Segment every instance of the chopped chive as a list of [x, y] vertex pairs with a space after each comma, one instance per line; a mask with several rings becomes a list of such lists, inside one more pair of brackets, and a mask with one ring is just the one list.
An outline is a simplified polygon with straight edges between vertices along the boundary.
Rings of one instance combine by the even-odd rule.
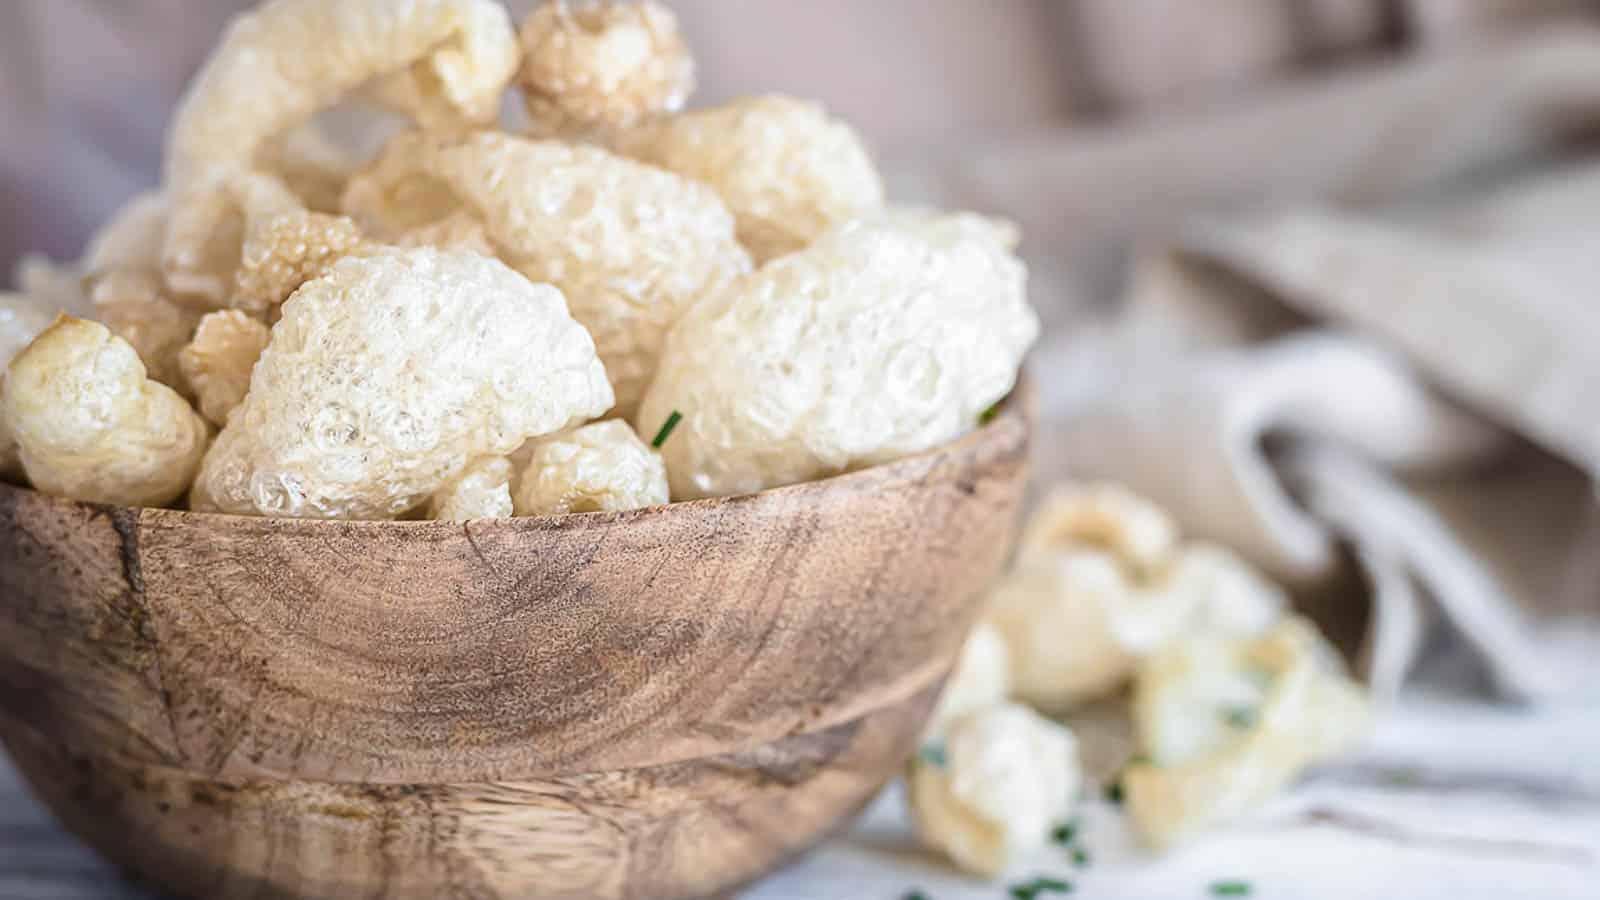
[[946, 749], [942, 743], [931, 743], [920, 748], [918, 752], [918, 759], [923, 763], [937, 767], [944, 767], [947, 763]]
[[1081, 868], [1086, 867], [1090, 864], [1091, 858], [1089, 853], [1085, 848], [1078, 846], [1071, 849], [1071, 858], [1074, 866]]
[[1256, 724], [1258, 712], [1255, 708], [1244, 706], [1228, 707], [1223, 710], [1223, 719], [1229, 726], [1239, 729], [1250, 729]]
[[1252, 887], [1249, 882], [1237, 880], [1214, 881], [1210, 886], [1210, 893], [1214, 896], [1227, 896], [1231, 897], [1248, 896], [1252, 894]]
[[654, 449], [659, 450], [670, 437], [683, 418], [681, 412], [674, 410], [669, 416], [656, 435], [651, 445]]
[[912, 890], [904, 895], [903, 900], [930, 900], [925, 893], [919, 890]]
[[1002, 405], [1003, 401], [998, 401], [981, 413], [979, 417], [979, 425], [986, 425], [993, 421], [998, 415]]
[[1072, 893], [1075, 887], [1071, 882], [1056, 878], [1042, 877], [1036, 877], [1032, 881], [1014, 885], [1009, 890], [1010, 895], [1017, 900], [1035, 900], [1041, 894], [1049, 893], [1062, 894]]
[[1124, 790], [1120, 778], [1108, 784], [1105, 789], [1105, 798], [1108, 803], [1119, 806], [1124, 802]]
[[1056, 826], [1052, 831], [1051, 836], [1052, 842], [1063, 847], [1071, 846], [1076, 838], [1077, 822], [1076, 820]]

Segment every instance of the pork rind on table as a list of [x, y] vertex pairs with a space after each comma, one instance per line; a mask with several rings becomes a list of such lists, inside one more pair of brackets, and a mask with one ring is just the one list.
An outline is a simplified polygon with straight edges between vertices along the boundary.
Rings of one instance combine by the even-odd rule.
[[269, 169], [282, 154], [277, 143], [358, 88], [378, 78], [371, 95], [399, 109], [425, 127], [451, 128], [493, 120], [521, 56], [507, 10], [496, 0], [414, 0], [399, 5], [388, 0], [271, 0], [235, 20], [181, 103], [167, 140], [166, 184], [175, 205], [165, 244], [165, 272], [172, 289], [219, 308], [232, 283], [229, 265], [238, 245], [237, 225], [229, 228], [230, 204], [217, 194], [226, 179], [249, 172]]
[[373, 166], [351, 180], [344, 208], [376, 237], [390, 238], [465, 214], [482, 223], [487, 237], [504, 261], [536, 282], [555, 284], [566, 296], [573, 315], [592, 333], [617, 395], [619, 415], [631, 415], [656, 369], [663, 335], [692, 303], [717, 291], [750, 268], [749, 258], [735, 237], [733, 218], [714, 192], [700, 184], [590, 146], [519, 138], [496, 132], [481, 132], [460, 137], [407, 133], [393, 139]]
[[991, 624], [979, 623], [968, 636], [956, 665], [947, 680], [928, 730], [935, 735], [944, 730], [955, 720], [965, 715], [1002, 703], [1010, 693], [1009, 654], [1004, 638]]
[[518, 516], [539, 516], [591, 512], [615, 512], [667, 504], [670, 498], [667, 472], [661, 456], [642, 441], [626, 422], [612, 419], [541, 439], [527, 447], [528, 463], [520, 476], [514, 508]]
[[1164, 847], [1241, 818], [1289, 783], [1307, 767], [1350, 749], [1366, 732], [1371, 712], [1363, 690], [1346, 676], [1338, 656], [1307, 621], [1290, 616], [1259, 639], [1230, 639], [1213, 635], [1186, 638], [1153, 657], [1140, 668], [1132, 708], [1145, 759], [1130, 765], [1121, 776], [1126, 808], [1139, 833], [1153, 846]]
[[657, 375], [635, 420], [640, 434], [653, 434], [677, 411], [683, 422], [663, 447], [675, 499], [729, 495], [811, 480], [913, 454], [958, 437], [976, 427], [985, 411], [1011, 391], [1024, 355], [1038, 335], [1038, 321], [1025, 296], [1026, 268], [1003, 246], [977, 232], [931, 223], [865, 220], [836, 228], [805, 249], [774, 261], [691, 308], [667, 338]]
[[1176, 525], [1161, 508], [1119, 486], [1105, 484], [1063, 485], [1052, 491], [1025, 527], [1014, 566], [991, 593], [988, 620], [1007, 639], [1013, 691], [1020, 699], [1058, 713], [1117, 690], [1131, 678], [1140, 659], [1161, 649], [1181, 634], [1198, 630], [1233, 636], [1260, 634], [1280, 618], [1287, 601], [1281, 591], [1232, 554], [1211, 545], [1181, 545]]
[[300, 289], [289, 302], [253, 372], [250, 389], [206, 457], [190, 501], [197, 510], [300, 518], [393, 519], [431, 498], [477, 458], [508, 455], [526, 441], [596, 417], [611, 406], [614, 398], [589, 336], [568, 314], [559, 290], [533, 284], [499, 262], [479, 255], [422, 248], [348, 257]]
[[475, 461], [430, 499], [427, 517], [432, 520], [457, 521], [509, 517], [513, 515], [513, 502], [511, 492], [513, 465], [509, 459], [502, 457], [486, 457]]
[[737, 217], [739, 237], [759, 263], [805, 247], [836, 225], [883, 211], [885, 200], [883, 181], [861, 139], [850, 126], [829, 116], [819, 105], [794, 98], [774, 95], [741, 99], [724, 105], [661, 118], [615, 135], [612, 142], [621, 152], [712, 186]]
[[178, 498], [190, 483], [206, 446], [208, 427], [179, 394], [147, 377], [145, 367], [132, 347], [101, 324], [62, 316], [11, 361], [0, 395], [0, 430], [14, 439], [28, 480], [41, 491], [75, 500], [126, 506], [162, 506]]
[[677, 20], [669, 8], [651, 0], [634, 3], [571, 3], [560, 0], [539, 6], [524, 22], [519, 33], [525, 58], [517, 79], [536, 133], [550, 135], [632, 127], [651, 117], [681, 110], [695, 88], [694, 60], [679, 31]]
[[1066, 820], [1075, 807], [1082, 780], [1076, 741], [1070, 731], [1023, 706], [1003, 702], [959, 717], [912, 761], [907, 780], [909, 806], [921, 841], [943, 852], [963, 870], [991, 877], [1001, 874], [1013, 860], [1047, 844], [1052, 827]]

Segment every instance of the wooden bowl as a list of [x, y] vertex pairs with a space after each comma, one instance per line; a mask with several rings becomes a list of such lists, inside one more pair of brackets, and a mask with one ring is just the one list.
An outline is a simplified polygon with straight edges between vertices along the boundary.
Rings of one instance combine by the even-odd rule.
[[117, 864], [190, 897], [671, 898], [716, 895], [768, 872], [846, 822], [891, 776], [913, 749], [986, 586], [1003, 563], [1023, 489], [1030, 421], [1025, 386], [988, 425], [956, 443], [881, 467], [759, 494], [624, 513], [474, 522], [338, 523], [238, 518], [80, 504], [0, 485], [0, 735], [38, 794], [70, 829]]

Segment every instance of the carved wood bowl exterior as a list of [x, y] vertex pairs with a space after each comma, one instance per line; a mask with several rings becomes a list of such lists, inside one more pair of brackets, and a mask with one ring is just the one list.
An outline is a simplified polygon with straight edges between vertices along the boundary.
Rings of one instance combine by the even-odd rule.
[[717, 895], [770, 871], [845, 823], [911, 754], [988, 583], [1003, 563], [1024, 487], [1030, 423], [1025, 385], [990, 423], [958, 442], [889, 465], [759, 494], [624, 513], [463, 523], [330, 523], [238, 518], [80, 504], [0, 485], [0, 733], [24, 775], [66, 826], [121, 867], [188, 897], [467, 898], [672, 898]]

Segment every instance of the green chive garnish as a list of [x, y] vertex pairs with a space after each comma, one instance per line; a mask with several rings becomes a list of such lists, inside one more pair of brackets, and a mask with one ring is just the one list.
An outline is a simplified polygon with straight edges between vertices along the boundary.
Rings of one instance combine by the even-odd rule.
[[1073, 821], [1056, 826], [1052, 831], [1051, 836], [1052, 841], [1059, 846], [1066, 847], [1072, 845], [1076, 837], [1077, 823]]
[[993, 421], [998, 415], [1004, 401], [998, 401], [980, 414], [979, 421], [979, 425], [986, 425]]
[[903, 900], [929, 900], [926, 894], [919, 890], [913, 890], [904, 895]]
[[1210, 891], [1213, 896], [1226, 896], [1230, 897], [1249, 896], [1252, 892], [1252, 887], [1249, 882], [1236, 880], [1226, 880], [1211, 883]]
[[659, 450], [670, 437], [683, 418], [682, 414], [675, 409], [669, 416], [656, 435], [651, 445], [654, 449]]
[[1113, 805], [1122, 805], [1124, 798], [1124, 790], [1120, 779], [1107, 785], [1105, 792], [1105, 797], [1106, 801]]
[[1227, 708], [1223, 712], [1223, 719], [1229, 726], [1239, 729], [1248, 729], [1253, 727], [1257, 720], [1257, 710], [1251, 707], [1240, 706]]
[[1073, 892], [1074, 886], [1071, 882], [1055, 878], [1037, 877], [1031, 881], [1012, 886], [1009, 891], [1011, 896], [1017, 900], [1035, 900], [1041, 894], [1049, 893], [1064, 894]]
[[944, 767], [947, 763], [946, 749], [942, 743], [933, 743], [925, 745], [919, 749], [918, 758], [923, 763], [937, 767]]
[[1088, 851], [1082, 847], [1073, 847], [1071, 853], [1071, 857], [1073, 864], [1077, 867], [1082, 868], [1088, 866], [1091, 860]]

